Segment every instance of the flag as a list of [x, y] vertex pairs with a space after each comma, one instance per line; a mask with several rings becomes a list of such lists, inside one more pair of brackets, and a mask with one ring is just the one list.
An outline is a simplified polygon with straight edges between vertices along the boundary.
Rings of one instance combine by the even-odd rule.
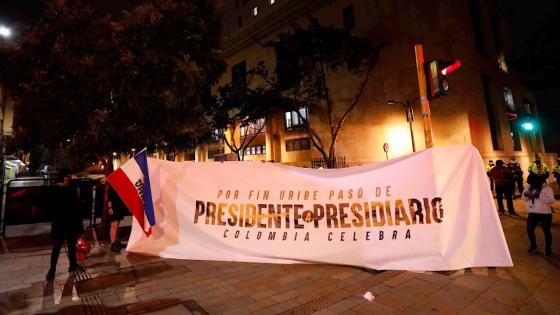
[[155, 219], [148, 168], [146, 149], [144, 149], [107, 177], [108, 182], [110, 183], [121, 198], [124, 203], [132, 213], [134, 217], [142, 228], [147, 237], [151, 234], [151, 227], [156, 224]]

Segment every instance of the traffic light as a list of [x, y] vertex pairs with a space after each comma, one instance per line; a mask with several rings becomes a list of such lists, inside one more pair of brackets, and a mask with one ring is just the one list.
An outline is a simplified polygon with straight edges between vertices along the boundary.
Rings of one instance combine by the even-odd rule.
[[527, 131], [532, 131], [534, 128], [534, 126], [532, 122], [530, 121], [525, 121], [527, 122], [523, 122], [521, 125], [522, 128]]
[[434, 60], [424, 63], [425, 72], [427, 85], [427, 93], [429, 98], [435, 98], [441, 96], [446, 95], [449, 90], [449, 83], [447, 79], [447, 75], [459, 68], [462, 65], [460, 59], [458, 59], [451, 61], [444, 61]]
[[533, 131], [537, 128], [537, 124], [534, 118], [531, 114], [525, 113], [521, 113], [521, 116], [519, 120], [519, 126], [525, 131]]
[[508, 120], [516, 120], [518, 119], [518, 115], [517, 112], [513, 112], [508, 110], [507, 112], [506, 110], [506, 116]]

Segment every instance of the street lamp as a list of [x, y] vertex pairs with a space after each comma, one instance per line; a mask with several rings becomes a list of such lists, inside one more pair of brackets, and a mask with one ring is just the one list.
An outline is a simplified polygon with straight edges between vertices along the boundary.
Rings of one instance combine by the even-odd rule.
[[386, 103], [389, 105], [402, 104], [405, 108], [407, 117], [407, 121], [409, 124], [411, 139], [413, 152], [416, 152], [415, 142], [413, 130], [414, 113], [413, 111], [412, 104], [416, 99], [411, 102], [408, 100], [404, 101], [406, 102], [400, 101], [390, 100]]
[[7, 39], [7, 38], [11, 37], [12, 33], [11, 29], [7, 27], [3, 26], [5, 25], [0, 25], [0, 36]]

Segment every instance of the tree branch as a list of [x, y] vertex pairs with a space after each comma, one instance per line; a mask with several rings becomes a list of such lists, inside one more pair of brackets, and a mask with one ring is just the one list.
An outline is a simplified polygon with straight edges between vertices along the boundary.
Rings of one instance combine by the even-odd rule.
[[[354, 100], [350, 106], [347, 109], [340, 119], [337, 125], [334, 135], [333, 140], [337, 140], [336, 139], [341, 128], [346, 119], [349, 115], [350, 112], [354, 109], [358, 102], [362, 94], [369, 79], [369, 76], [373, 67], [373, 63], [372, 63], [368, 65], [368, 68], [364, 79]], [[332, 143], [331, 146], [333, 145]]]

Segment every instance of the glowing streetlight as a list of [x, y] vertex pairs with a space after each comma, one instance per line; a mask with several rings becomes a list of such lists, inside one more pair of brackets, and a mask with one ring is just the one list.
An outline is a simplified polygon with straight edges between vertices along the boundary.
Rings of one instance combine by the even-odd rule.
[[6, 38], [7, 38], [11, 37], [12, 33], [11, 29], [7, 27], [3, 26], [5, 25], [0, 25], [0, 36]]
[[406, 108], [407, 121], [409, 124], [411, 141], [412, 143], [412, 148], [413, 152], [416, 152], [416, 148], [415, 143], [413, 128], [414, 114], [412, 106], [412, 104], [416, 99], [411, 102], [408, 100], [404, 101], [406, 102], [400, 101], [390, 100], [386, 103], [389, 105], [401, 104]]

